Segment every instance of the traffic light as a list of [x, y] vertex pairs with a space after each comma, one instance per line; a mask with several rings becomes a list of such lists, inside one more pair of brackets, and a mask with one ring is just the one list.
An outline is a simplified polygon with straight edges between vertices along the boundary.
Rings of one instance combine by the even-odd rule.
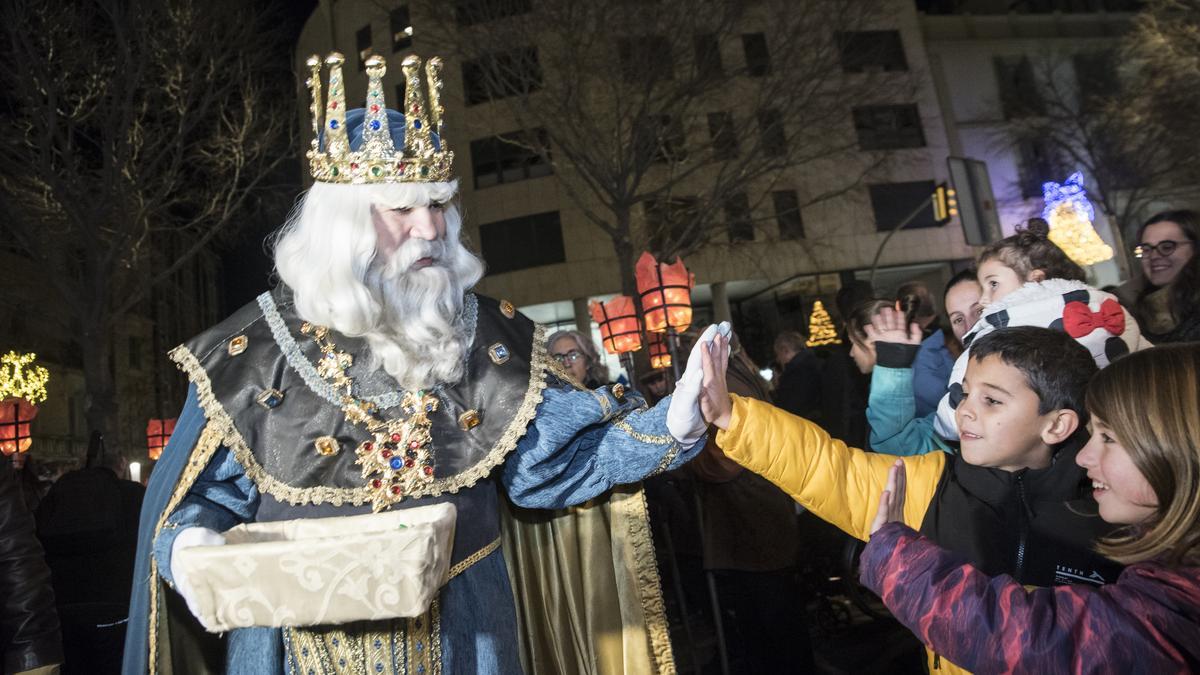
[[950, 182], [957, 191], [957, 196], [961, 201], [961, 210], [960, 219], [966, 243], [973, 245], [983, 245], [1003, 238], [1003, 234], [986, 163], [975, 159], [956, 157], [949, 157], [948, 162]]
[[953, 217], [958, 216], [958, 206], [955, 190], [945, 183], [941, 183], [936, 186], [934, 194], [931, 197], [935, 223], [939, 225], [944, 225]]

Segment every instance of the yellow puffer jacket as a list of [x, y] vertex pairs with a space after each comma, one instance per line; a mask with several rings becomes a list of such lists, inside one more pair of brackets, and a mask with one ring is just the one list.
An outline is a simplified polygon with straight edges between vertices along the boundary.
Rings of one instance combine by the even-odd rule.
[[[817, 425], [764, 402], [732, 395], [733, 411], [729, 429], [717, 432], [716, 443], [728, 457], [772, 482], [817, 516], [859, 539], [866, 541], [891, 467], [898, 458], [905, 463], [907, 485], [904, 513], [904, 523], [919, 530], [946, 465], [945, 455], [941, 452], [902, 457], [865, 452], [845, 445], [842, 441], [832, 438]], [[968, 672], [927, 650], [930, 673], [949, 675]]]

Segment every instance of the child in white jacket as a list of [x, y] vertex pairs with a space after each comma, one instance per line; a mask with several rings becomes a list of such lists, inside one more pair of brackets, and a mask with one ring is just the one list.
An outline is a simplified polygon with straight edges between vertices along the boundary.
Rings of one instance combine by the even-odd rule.
[[1043, 219], [1032, 219], [1026, 228], [985, 248], [978, 258], [978, 277], [982, 290], [980, 301], [985, 307], [979, 321], [963, 338], [964, 351], [954, 364], [946, 393], [939, 404], [934, 428], [944, 439], [958, 439], [954, 411], [962, 397], [962, 383], [973, 341], [994, 330], [1011, 326], [1038, 326], [1064, 330], [1089, 350], [1101, 369], [1120, 356], [1153, 346], [1141, 336], [1139, 327], [1130, 313], [1121, 306], [1114, 295], [1086, 285], [1084, 271], [1048, 238], [1049, 226]]

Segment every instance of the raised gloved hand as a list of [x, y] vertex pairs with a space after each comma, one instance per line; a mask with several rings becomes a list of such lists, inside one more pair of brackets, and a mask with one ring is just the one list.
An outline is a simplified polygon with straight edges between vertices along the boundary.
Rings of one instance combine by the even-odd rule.
[[208, 528], [200, 527], [188, 527], [180, 531], [176, 536], [171, 548], [171, 573], [176, 589], [185, 600], [189, 609], [195, 616], [199, 616], [194, 593], [185, 576], [181, 571], [177, 563], [179, 550], [197, 546], [213, 546], [225, 544], [225, 537], [220, 533]]
[[707, 348], [713, 337], [719, 333], [728, 339], [731, 333], [731, 325], [727, 322], [723, 322], [719, 325], [710, 325], [701, 335], [694, 345], [688, 358], [686, 368], [676, 385], [667, 414], [666, 423], [671, 436], [685, 448], [694, 444], [704, 436], [707, 426], [701, 411], [699, 399], [702, 387], [703, 369], [701, 350]]

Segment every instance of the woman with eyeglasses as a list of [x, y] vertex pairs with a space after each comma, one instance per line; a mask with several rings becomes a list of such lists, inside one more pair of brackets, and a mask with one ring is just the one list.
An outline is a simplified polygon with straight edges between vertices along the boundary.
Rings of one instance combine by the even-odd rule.
[[1140, 261], [1142, 274], [1123, 289], [1129, 291], [1129, 302], [1145, 336], [1154, 344], [1200, 341], [1200, 256], [1196, 252], [1197, 240], [1200, 236], [1200, 214], [1190, 210], [1174, 210], [1155, 214], [1139, 230], [1133, 249], [1134, 257]]
[[576, 330], [561, 330], [552, 334], [546, 342], [549, 353], [562, 367], [584, 386], [592, 388], [609, 384], [609, 376], [607, 368], [589, 337]]

